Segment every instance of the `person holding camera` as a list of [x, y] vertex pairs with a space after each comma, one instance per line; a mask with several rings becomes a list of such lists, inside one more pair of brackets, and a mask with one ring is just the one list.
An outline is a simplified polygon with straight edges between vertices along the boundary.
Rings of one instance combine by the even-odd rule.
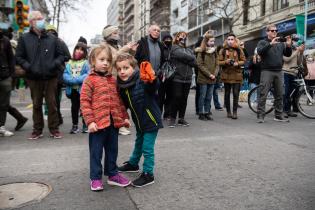
[[292, 53], [291, 44], [292, 46], [292, 40], [290, 36], [288, 36], [285, 38], [280, 38], [277, 34], [277, 29], [276, 25], [272, 24], [266, 27], [267, 38], [258, 42], [257, 49], [258, 54], [261, 56], [261, 76], [260, 83], [261, 87], [259, 100], [258, 104], [257, 123], [264, 123], [265, 110], [266, 98], [272, 85], [274, 89], [274, 99], [275, 115], [274, 120], [280, 122], [288, 122], [288, 119], [283, 118], [283, 73], [282, 69], [283, 63], [283, 56], [289, 57]]
[[[221, 77], [222, 82], [224, 82], [224, 90], [225, 88], [224, 100], [228, 118], [236, 119], [238, 118], [237, 113], [238, 104], [240, 88], [242, 83], [243, 77], [242, 69], [241, 67], [244, 63], [246, 59], [242, 50], [239, 46], [236, 40], [236, 36], [231, 33], [227, 37], [222, 48], [219, 53], [219, 64], [222, 68]], [[230, 105], [230, 96], [231, 88], [233, 91], [233, 114], [232, 116]]]

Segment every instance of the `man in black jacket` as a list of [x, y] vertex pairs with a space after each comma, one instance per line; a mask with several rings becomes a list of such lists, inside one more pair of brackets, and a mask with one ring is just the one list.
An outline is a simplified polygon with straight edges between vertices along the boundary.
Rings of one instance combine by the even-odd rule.
[[58, 81], [57, 77], [58, 75], [58, 71], [62, 69], [62, 66], [65, 60], [63, 51], [58, 38], [46, 32], [45, 27], [45, 21], [42, 15], [39, 11], [32, 11], [29, 15], [30, 26], [31, 26], [30, 32], [22, 35], [19, 40], [16, 52], [16, 61], [26, 72], [26, 77], [31, 91], [31, 95], [33, 103], [33, 131], [29, 139], [37, 139], [41, 137], [44, 124], [42, 108], [43, 99], [45, 96], [45, 100], [48, 106], [48, 126], [51, 134], [50, 136], [54, 138], [62, 138], [58, 126], [59, 122], [56, 101], [55, 95]]
[[274, 88], [274, 99], [275, 115], [274, 120], [281, 122], [288, 122], [288, 120], [283, 117], [283, 74], [282, 70], [283, 62], [283, 56], [290, 56], [292, 53], [291, 44], [292, 46], [292, 41], [290, 37], [286, 37], [286, 40], [281, 40], [277, 35], [277, 29], [275, 25], [271, 24], [266, 27], [267, 39], [259, 41], [257, 47], [257, 51], [261, 58], [261, 75], [260, 84], [262, 87], [260, 90], [260, 94], [258, 106], [258, 114], [257, 112], [258, 123], [264, 123], [265, 109], [266, 99], [269, 91], [272, 85]]
[[156, 73], [157, 73], [160, 67], [163, 63], [164, 62], [163, 47], [162, 43], [159, 41], [160, 35], [160, 28], [157, 24], [152, 24], [149, 28], [148, 32], [149, 32], [148, 36], [142, 37], [140, 41], [139, 40], [139, 45], [136, 51], [135, 57], [138, 62], [139, 66], [143, 61], [147, 61], [151, 63], [152, 67]]

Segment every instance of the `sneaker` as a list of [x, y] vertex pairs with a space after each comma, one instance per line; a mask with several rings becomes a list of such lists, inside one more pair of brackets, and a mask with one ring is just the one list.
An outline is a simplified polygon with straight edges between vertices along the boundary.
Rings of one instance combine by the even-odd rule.
[[0, 129], [0, 136], [7, 137], [13, 136], [15, 134], [13, 132], [6, 130], [4, 126], [1, 126]]
[[190, 125], [187, 121], [183, 119], [179, 119], [177, 124], [181, 126], [182, 126], [186, 127]]
[[77, 134], [79, 131], [78, 125], [73, 125], [71, 131], [70, 129], [70, 134]]
[[169, 121], [168, 127], [171, 128], [175, 128], [176, 125], [175, 120], [176, 119], [171, 118]]
[[30, 140], [36, 140], [42, 137], [43, 137], [43, 135], [41, 131], [39, 131], [33, 130], [32, 135], [31, 133], [30, 137], [27, 138]]
[[274, 118], [274, 121], [281, 122], [289, 122], [289, 120], [284, 118], [280, 115], [276, 115]]
[[104, 189], [103, 187], [103, 183], [101, 179], [97, 180], [91, 180], [90, 185], [92, 191], [100, 191]]
[[83, 125], [82, 130], [81, 132], [84, 133], [88, 133], [88, 129], [86, 125]]
[[15, 131], [16, 131], [20, 130], [25, 124], [28, 120], [29, 119], [24, 117], [22, 118], [17, 121], [17, 126], [16, 124]]
[[129, 179], [128, 179], [121, 174], [119, 173], [115, 174], [117, 175], [111, 176], [109, 177], [107, 183], [110, 185], [124, 187], [128, 186], [131, 183]]
[[264, 123], [264, 117], [263, 117], [259, 115], [257, 117], [257, 123]]
[[138, 188], [146, 186], [154, 183], [154, 176], [147, 173], [142, 173], [139, 177], [132, 182], [132, 184], [134, 187], [138, 187]]
[[57, 130], [52, 132], [51, 131], [50, 137], [56, 139], [61, 139], [63, 137], [59, 131]]
[[297, 117], [298, 115], [297, 114], [293, 112], [290, 112], [286, 114], [290, 117]]
[[119, 134], [122, 135], [130, 135], [131, 133], [126, 127], [122, 127], [120, 128], [119, 129]]
[[118, 171], [121, 172], [139, 172], [139, 167], [138, 165], [136, 166], [130, 164], [129, 161], [125, 161], [127, 162], [124, 162], [122, 166], [118, 167]]
[[225, 110], [221, 107], [216, 107], [215, 110], [220, 111], [222, 111]]

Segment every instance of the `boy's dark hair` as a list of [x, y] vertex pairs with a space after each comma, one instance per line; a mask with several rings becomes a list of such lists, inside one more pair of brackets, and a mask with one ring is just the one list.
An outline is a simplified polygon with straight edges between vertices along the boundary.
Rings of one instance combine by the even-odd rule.
[[115, 60], [114, 64], [116, 67], [117, 62], [119, 62], [123, 61], [128, 60], [130, 65], [134, 68], [136, 68], [137, 64], [137, 61], [131, 54], [127, 53], [118, 53]]
[[237, 36], [233, 33], [229, 33], [227, 37], [233, 36], [235, 39], [236, 37]]

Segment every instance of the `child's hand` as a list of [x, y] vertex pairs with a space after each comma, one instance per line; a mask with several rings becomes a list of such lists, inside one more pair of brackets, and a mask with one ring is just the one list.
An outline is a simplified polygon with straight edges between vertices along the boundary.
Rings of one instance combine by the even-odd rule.
[[94, 122], [93, 122], [88, 125], [88, 129], [89, 133], [93, 133], [98, 131], [97, 124]]
[[125, 127], [129, 128], [131, 125], [130, 121], [128, 120], [130, 119], [126, 119], [124, 120], [125, 126]]

